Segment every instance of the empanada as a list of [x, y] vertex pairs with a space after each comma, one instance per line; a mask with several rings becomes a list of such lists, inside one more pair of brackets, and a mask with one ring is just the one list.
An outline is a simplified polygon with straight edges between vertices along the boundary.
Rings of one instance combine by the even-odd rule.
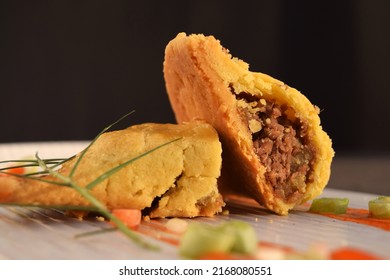
[[262, 73], [251, 72], [247, 63], [231, 56], [213, 36], [179, 34], [167, 46], [165, 51], [164, 72], [166, 88], [178, 123], [199, 120], [209, 122], [218, 132], [223, 146], [223, 165], [220, 183], [221, 190], [225, 193], [234, 189], [244, 190], [262, 205], [279, 214], [284, 215], [295, 206], [320, 194], [329, 180], [331, 163], [334, 153], [330, 139], [321, 127], [318, 108], [312, 104], [304, 95], [280, 81]]
[[[191, 123], [178, 125], [172, 124], [154, 124], [150, 123], [133, 126], [123, 130], [109, 132], [102, 134], [87, 152], [77, 168], [73, 178], [80, 186], [85, 186], [100, 175], [112, 168], [160, 145], [175, 139], [180, 139], [162, 147], [139, 159], [108, 178], [94, 188], [92, 194], [110, 209], [119, 208], [127, 208], [147, 210], [150, 217], [181, 217], [212, 216], [221, 211], [224, 203], [217, 187], [217, 179], [220, 175], [221, 169], [221, 144], [217, 134], [213, 127], [205, 123]], [[19, 178], [11, 176], [2, 176], [0, 180], [0, 202], [8, 202], [49, 205], [89, 205], [88, 201], [72, 188], [60, 186], [24, 178]], [[69, 173], [76, 159], [72, 159], [64, 164], [58, 173], [65, 175]], [[47, 176], [43, 179], [53, 180], [53, 176]]]

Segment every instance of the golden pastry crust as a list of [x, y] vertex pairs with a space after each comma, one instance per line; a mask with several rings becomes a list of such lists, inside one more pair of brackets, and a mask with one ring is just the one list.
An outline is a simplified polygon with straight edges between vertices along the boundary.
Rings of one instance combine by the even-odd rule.
[[[100, 175], [112, 168], [158, 146], [173, 140], [178, 140], [156, 150], [144, 157], [140, 158], [102, 182], [93, 189], [93, 194], [110, 209], [121, 208], [143, 209], [151, 207], [149, 216], [154, 217], [179, 217], [212, 216], [221, 211], [224, 203], [217, 187], [217, 179], [220, 175], [222, 149], [217, 133], [208, 123], [192, 123], [179, 125], [169, 124], [155, 124], [149, 123], [134, 126], [121, 130], [104, 133], [91, 147], [81, 161], [73, 177], [79, 186], [84, 186], [91, 182]], [[30, 203], [48, 205], [89, 205], [74, 189], [22, 178], [9, 177], [0, 177], [0, 201], [5, 202]], [[63, 165], [59, 172], [67, 175], [77, 159], [73, 159]], [[50, 175], [46, 179], [54, 179]]]
[[[312, 105], [308, 99], [295, 89], [288, 86], [282, 82], [265, 74], [250, 72], [248, 64], [230, 55], [213, 36], [195, 35], [188, 35], [181, 33], [167, 45], [165, 52], [164, 73], [167, 92], [178, 122], [200, 120], [206, 121], [217, 129], [223, 146], [223, 165], [220, 186], [226, 191], [236, 187], [246, 189], [250, 195], [267, 208], [279, 214], [285, 215], [296, 205], [308, 200], [320, 194], [329, 180], [331, 162], [334, 155], [330, 138], [321, 128], [318, 108]], [[308, 142], [307, 154], [314, 154], [310, 159], [310, 170], [306, 175], [305, 183], [297, 186], [298, 190], [295, 195], [284, 198], [276, 192], [276, 188], [270, 184], [269, 168], [259, 160], [259, 151], [255, 152], [254, 139], [270, 121], [266, 119], [259, 120], [256, 111], [265, 110], [265, 104], [270, 104], [283, 113], [283, 121], [294, 127], [298, 124], [304, 127], [304, 138], [295, 141]], [[264, 101], [264, 109], [260, 106]], [[303, 132], [298, 127], [297, 132]], [[245, 114], [252, 116], [248, 119]], [[254, 101], [255, 105], [250, 104]]]

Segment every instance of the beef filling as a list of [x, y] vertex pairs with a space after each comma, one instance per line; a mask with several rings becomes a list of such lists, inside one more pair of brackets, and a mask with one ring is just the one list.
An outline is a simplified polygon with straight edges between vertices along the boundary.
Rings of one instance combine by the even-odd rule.
[[306, 184], [312, 179], [310, 175], [313, 161], [314, 149], [310, 144], [306, 137], [307, 131], [307, 125], [298, 120], [292, 121], [286, 117], [286, 108], [277, 104], [263, 99], [251, 101], [252, 97], [242, 93], [241, 92], [238, 96], [238, 104], [242, 115], [247, 119], [249, 128], [251, 130], [255, 153], [257, 154], [261, 162], [266, 168], [265, 178], [274, 189], [275, 195], [287, 202], [293, 202], [301, 198], [306, 189]]

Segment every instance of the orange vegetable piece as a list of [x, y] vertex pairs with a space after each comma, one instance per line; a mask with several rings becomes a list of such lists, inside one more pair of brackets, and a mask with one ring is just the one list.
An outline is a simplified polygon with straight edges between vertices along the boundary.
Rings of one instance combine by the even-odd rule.
[[137, 226], [141, 223], [141, 219], [142, 215], [141, 214], [141, 210], [137, 209], [114, 209], [113, 211], [112, 209], [112, 214], [119, 219], [127, 226], [131, 228], [133, 228]]
[[[3, 171], [5, 172], [15, 174], [21, 175], [25, 173], [25, 168], [23, 167], [13, 167], [15, 168], [10, 168], [6, 170]], [[8, 176], [7, 174], [1, 173], [0, 172], [0, 176]]]
[[364, 251], [352, 248], [339, 248], [341, 249], [334, 250], [331, 254], [330, 259], [335, 260], [378, 260], [381, 259], [369, 253], [365, 252]]

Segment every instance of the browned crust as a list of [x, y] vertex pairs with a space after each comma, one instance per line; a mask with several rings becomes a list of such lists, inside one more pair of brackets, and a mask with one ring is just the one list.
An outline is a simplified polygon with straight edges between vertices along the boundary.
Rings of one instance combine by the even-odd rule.
[[[201, 35], [188, 35], [181, 33], [166, 46], [164, 66], [164, 77], [169, 98], [178, 122], [199, 120], [203, 120], [214, 126], [220, 135], [223, 146], [223, 171], [221, 182], [229, 182], [227, 189], [243, 188], [262, 205], [275, 212], [284, 215], [297, 204], [319, 195], [329, 180], [331, 162], [334, 154], [329, 137], [322, 129], [318, 115], [319, 111], [317, 107], [313, 106], [308, 99], [295, 89], [267, 75], [250, 71], [246, 63], [231, 56], [214, 37]], [[308, 138], [317, 152], [313, 164], [312, 181], [307, 183], [306, 190], [301, 200], [293, 203], [288, 203], [274, 196], [273, 189], [267, 183], [264, 176], [265, 170], [254, 152], [252, 138], [246, 122], [240, 117], [235, 96], [231, 91], [232, 87], [235, 93], [246, 92], [258, 98], [271, 99], [281, 104], [285, 104], [294, 110], [290, 117], [299, 119], [308, 124]], [[235, 185], [230, 184], [235, 180]], [[225, 189], [227, 184], [222, 184]]]

